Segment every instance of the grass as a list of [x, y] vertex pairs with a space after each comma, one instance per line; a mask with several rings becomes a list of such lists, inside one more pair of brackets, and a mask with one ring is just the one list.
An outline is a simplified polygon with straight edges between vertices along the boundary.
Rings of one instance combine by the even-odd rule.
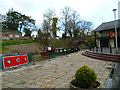
[[1, 42], [0, 45], [2, 48], [1, 47], [0, 51], [4, 51], [8, 50], [7, 46], [13, 45], [17, 45], [24, 44], [33, 43], [37, 41], [31, 40], [2, 40], [2, 44]]
[[[3, 53], [8, 51], [9, 53], [9, 48], [7, 48], [11, 45], [15, 45], [26, 44], [37, 42], [39, 41], [27, 40], [2, 40], [0, 44], [1, 48], [0, 49], [0, 53]], [[44, 47], [48, 47], [46, 46], [51, 45], [53, 47], [64, 47], [68, 46], [68, 42], [66, 40], [58, 39], [50, 39], [52, 40], [48, 40], [48, 45], [43, 44], [45, 43], [45, 41], [41, 42], [40, 40], [39, 44], [40, 44]]]

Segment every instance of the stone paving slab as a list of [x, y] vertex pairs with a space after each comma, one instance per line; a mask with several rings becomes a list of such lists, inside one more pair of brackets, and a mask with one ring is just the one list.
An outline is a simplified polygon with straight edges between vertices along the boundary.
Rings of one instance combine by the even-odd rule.
[[112, 62], [108, 62], [95, 59], [84, 56], [83, 56], [81, 51], [67, 55], [63, 56], [62, 56], [55, 58], [49, 62], [47, 62], [43, 64], [37, 63], [36, 65], [32, 66], [23, 66], [28, 68], [17, 70], [15, 70], [2, 72], [2, 88], [69, 88], [69, 82], [72, 80], [75, 73], [77, 69], [84, 65], [88, 65], [90, 68], [94, 69], [98, 76], [97, 80], [101, 83], [100, 87], [98, 88], [104, 88], [105, 86], [105, 82], [111, 70], [106, 68], [109, 67], [112, 65]]

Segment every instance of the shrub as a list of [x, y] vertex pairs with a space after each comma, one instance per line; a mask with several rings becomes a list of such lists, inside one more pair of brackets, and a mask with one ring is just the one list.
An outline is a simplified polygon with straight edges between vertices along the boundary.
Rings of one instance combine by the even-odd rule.
[[76, 71], [75, 76], [75, 81], [74, 79], [76, 86], [83, 88], [93, 87], [91, 86], [93, 86], [97, 78], [97, 76], [95, 72], [93, 71], [95, 70], [93, 70], [87, 66], [85, 65], [83, 66]]
[[86, 45], [82, 43], [80, 46], [82, 49], [87, 49], [87, 46]]

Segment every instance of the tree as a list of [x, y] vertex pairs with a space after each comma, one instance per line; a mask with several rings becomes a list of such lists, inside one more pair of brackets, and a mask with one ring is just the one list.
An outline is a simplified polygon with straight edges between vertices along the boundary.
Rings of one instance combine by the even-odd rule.
[[61, 12], [62, 16], [61, 21], [64, 27], [64, 37], [66, 37], [68, 30], [70, 22], [71, 13], [72, 9], [71, 8], [66, 6], [66, 8], [65, 6], [62, 10], [62, 14]]
[[94, 46], [95, 44], [95, 40], [94, 36], [89, 36], [87, 40], [87, 45], [90, 46], [88, 45]]
[[19, 23], [19, 30], [22, 31], [27, 32], [24, 30], [28, 30], [29, 29], [30, 30], [35, 27], [35, 20], [33, 18], [32, 20], [30, 16], [22, 15], [21, 15]]
[[4, 15], [0, 14], [0, 29], [2, 29], [2, 30], [7, 28], [5, 24], [6, 19], [6, 15]]
[[38, 31], [38, 35], [37, 40], [41, 42], [40, 43], [45, 45], [48, 46], [48, 39], [49, 33], [42, 32], [44, 31], [40, 29]]
[[91, 30], [93, 27], [93, 23], [89, 21], [82, 20], [80, 24], [79, 25], [81, 30], [81, 34], [82, 33], [89, 35], [90, 34], [92, 30]]
[[44, 18], [47, 23], [47, 28], [48, 26], [47, 31], [51, 33], [51, 29], [52, 21], [53, 17], [55, 17], [55, 10], [51, 9], [49, 9], [45, 12], [44, 17]]
[[[48, 38], [52, 36], [52, 29], [53, 31], [52, 24], [53, 19], [55, 16], [55, 10], [51, 9], [49, 9], [45, 12], [44, 17], [44, 19], [42, 25], [42, 30], [46, 33], [47, 37]], [[55, 24], [55, 21], [54, 22]]]
[[78, 37], [79, 35], [79, 31], [80, 33], [79, 28], [77, 28], [73, 30], [73, 33], [74, 37]]
[[50, 37], [50, 36], [49, 23], [47, 22], [48, 21], [44, 19], [42, 25], [42, 29], [43, 33], [47, 34], [45, 35], [47, 39]]
[[69, 30], [72, 38], [73, 35], [75, 37], [79, 35], [79, 26], [78, 26], [80, 22], [80, 16], [79, 15], [76, 11], [72, 11], [70, 19], [70, 23], [69, 28], [70, 26]]
[[35, 25], [35, 21], [33, 18], [32, 20], [30, 16], [27, 16], [18, 12], [13, 10], [13, 9], [14, 8], [10, 9], [9, 10], [6, 14], [6, 19], [7, 20], [3, 21], [3, 29], [12, 30], [18, 30], [22, 32], [28, 32], [26, 31], [24, 30], [32, 30], [32, 27], [33, 29]]
[[[75, 36], [77, 35], [73, 35], [77, 33], [75, 32], [78, 32], [79, 29], [77, 28], [79, 28], [78, 25], [80, 22], [80, 17], [78, 13], [71, 8], [70, 7], [66, 7], [62, 9], [62, 13], [63, 17], [62, 15], [61, 21], [63, 25], [65, 28], [65, 34], [64, 35], [65, 37], [68, 32], [71, 37]], [[74, 33], [73, 34], [73, 32], [74, 32]]]
[[52, 33], [52, 36], [55, 38], [57, 35], [57, 30], [60, 28], [57, 28], [57, 24], [58, 18], [54, 18], [53, 17], [52, 22], [53, 20], [51, 29]]
[[17, 30], [19, 25], [19, 20], [21, 16], [21, 13], [17, 13], [19, 12], [13, 10], [13, 9], [14, 8], [10, 9], [9, 10], [6, 14], [6, 19], [5, 23], [6, 25], [6, 29], [11, 30]]
[[23, 36], [31, 36], [31, 31], [29, 29], [25, 29], [25, 35]]

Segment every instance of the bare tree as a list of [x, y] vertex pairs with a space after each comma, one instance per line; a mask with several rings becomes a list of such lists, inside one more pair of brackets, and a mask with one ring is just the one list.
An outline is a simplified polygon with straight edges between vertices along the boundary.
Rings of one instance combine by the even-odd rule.
[[56, 14], [55, 15], [55, 10], [53, 9], [49, 9], [45, 12], [44, 16], [43, 25], [42, 29], [46, 32], [44, 33], [50, 33], [51, 36], [51, 29], [52, 21]]
[[66, 37], [69, 27], [70, 23], [71, 14], [73, 10], [72, 9], [72, 8], [66, 6], [66, 8], [65, 6], [62, 10], [62, 14], [61, 12], [62, 16], [61, 21], [64, 27], [64, 36]]
[[93, 27], [93, 23], [89, 21], [82, 20], [79, 25], [82, 33], [89, 35], [91, 32]]
[[38, 32], [43, 32], [39, 34], [38, 37], [41, 41], [41, 39], [44, 40], [46, 45], [48, 44], [48, 39], [52, 38], [51, 37], [52, 31], [51, 33], [53, 19], [55, 16], [55, 10], [53, 9], [49, 9], [44, 13], [43, 17], [44, 16], [43, 22], [41, 28], [42, 29]]
[[[80, 15], [75, 11], [73, 11], [71, 15], [70, 22], [71, 22], [70, 25], [71, 28], [70, 29], [71, 32], [75, 32], [79, 33], [78, 30], [79, 30], [79, 26], [78, 26], [80, 22], [81, 18], [80, 20]], [[74, 34], [76, 33], [73, 33], [72, 37], [73, 35], [76, 36]]]
[[78, 13], [71, 8], [70, 7], [66, 7], [62, 9], [62, 13], [63, 17], [61, 19], [62, 24], [63, 24], [65, 28], [64, 32], [65, 30], [64, 36], [65, 34], [65, 37], [68, 32], [70, 36], [73, 37], [73, 35], [74, 37], [73, 32], [77, 32], [74, 30], [78, 30], [78, 25], [80, 22], [80, 17]]

